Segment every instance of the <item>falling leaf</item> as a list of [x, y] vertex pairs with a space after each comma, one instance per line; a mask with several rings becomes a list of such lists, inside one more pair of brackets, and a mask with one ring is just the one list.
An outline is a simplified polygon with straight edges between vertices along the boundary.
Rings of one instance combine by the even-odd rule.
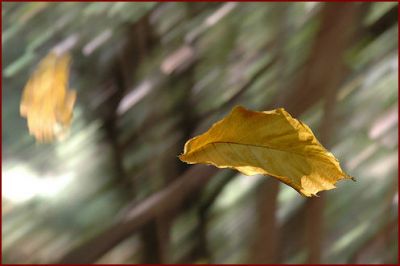
[[220, 168], [233, 168], [247, 175], [263, 174], [272, 176], [292, 187], [304, 196], [315, 196], [318, 191], [335, 189], [335, 183], [342, 179], [353, 179], [343, 172], [337, 159], [320, 144], [308, 126], [295, 119], [282, 108], [261, 112], [251, 111], [237, 105], [228, 116], [216, 123], [205, 133], [187, 141], [184, 148], [184, 153], [178, 157], [183, 161], [190, 164], [202, 163], [211, 164]]
[[68, 84], [70, 57], [67, 55], [58, 56], [54, 53], [49, 53], [39, 64], [27, 83], [24, 89], [20, 106], [20, 114], [27, 119], [29, 133], [36, 138], [38, 142], [49, 142], [64, 137], [72, 121], [73, 108], [76, 98], [76, 91], [72, 90], [68, 90]]

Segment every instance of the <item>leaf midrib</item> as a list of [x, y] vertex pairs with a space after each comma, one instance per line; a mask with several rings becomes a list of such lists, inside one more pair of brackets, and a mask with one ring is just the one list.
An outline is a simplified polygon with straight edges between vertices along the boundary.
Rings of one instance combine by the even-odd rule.
[[[255, 144], [250, 144], [233, 142], [223, 141], [216, 141], [218, 142], [213, 142], [207, 143], [204, 147], [208, 145], [217, 144], [229, 144], [245, 146], [250, 146], [255, 147], [268, 149], [272, 150], [276, 150], [289, 153], [293, 153], [303, 157], [307, 157], [309, 155], [306, 155], [306, 154], [293, 151], [284, 150], [284, 149], [275, 148], [268, 146], [259, 145]], [[202, 148], [198, 149], [199, 150]]]

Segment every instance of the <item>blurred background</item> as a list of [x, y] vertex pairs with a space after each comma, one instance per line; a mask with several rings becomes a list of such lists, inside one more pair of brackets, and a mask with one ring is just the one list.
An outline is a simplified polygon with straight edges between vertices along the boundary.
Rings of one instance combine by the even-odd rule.
[[[398, 9], [397, 3], [145, 3], [107, 2], [71, 3], [2, 3], [2, 263], [365, 263], [397, 263], [398, 259]], [[177, 159], [186, 140], [205, 131], [238, 104], [254, 110], [267, 110], [282, 107], [309, 125], [323, 145], [333, 152], [346, 172], [358, 180], [338, 182], [336, 189], [319, 193], [319, 198], [304, 198], [293, 189], [270, 177], [260, 176], [244, 176], [235, 171], [204, 165], [188, 166]], [[28, 133], [26, 120], [19, 116], [19, 105], [23, 88], [39, 61], [52, 49], [59, 49], [72, 54], [70, 86], [79, 92], [70, 134], [65, 141], [38, 145]]]

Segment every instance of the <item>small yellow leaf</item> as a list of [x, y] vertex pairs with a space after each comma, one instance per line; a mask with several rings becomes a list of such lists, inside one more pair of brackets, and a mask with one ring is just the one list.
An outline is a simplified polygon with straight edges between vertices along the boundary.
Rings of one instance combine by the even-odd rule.
[[263, 112], [251, 111], [237, 105], [228, 116], [216, 123], [205, 133], [187, 141], [184, 148], [184, 153], [178, 157], [183, 161], [190, 164], [202, 163], [211, 164], [220, 168], [233, 168], [247, 175], [261, 174], [273, 176], [296, 190], [301, 194], [308, 197], [314, 195], [320, 191], [333, 189], [337, 180], [353, 178], [343, 172], [337, 159], [320, 144], [308, 126], [295, 119], [282, 108]]
[[49, 142], [55, 139], [59, 139], [64, 136], [70, 125], [72, 120], [73, 107], [76, 99], [76, 92], [73, 90], [68, 90], [69, 66], [70, 58], [68, 55], [58, 56], [54, 53], [49, 53], [39, 64], [27, 83], [24, 89], [20, 106], [20, 113], [22, 117], [26, 117], [30, 134], [34, 136], [39, 142]]

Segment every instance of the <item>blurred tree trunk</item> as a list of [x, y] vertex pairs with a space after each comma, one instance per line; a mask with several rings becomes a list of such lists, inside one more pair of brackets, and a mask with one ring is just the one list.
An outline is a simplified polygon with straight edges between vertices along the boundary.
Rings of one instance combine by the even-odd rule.
[[353, 35], [354, 28], [361, 17], [360, 11], [362, 6], [360, 3], [326, 3], [322, 8], [320, 12], [321, 21], [319, 30], [312, 46], [309, 57], [299, 74], [294, 80], [290, 89], [285, 97], [286, 99], [284, 107], [292, 114], [297, 115], [303, 112], [321, 98], [325, 96], [326, 91], [330, 90], [329, 87], [337, 88], [345, 75], [344, 58], [344, 52], [349, 45]]
[[[162, 173], [163, 183], [163, 187], [166, 187], [178, 177], [187, 169], [187, 165], [181, 164], [176, 159], [176, 154], [180, 153], [185, 140], [188, 139], [194, 127], [198, 122], [194, 115], [189, 100], [194, 81], [193, 72], [196, 64], [193, 64], [182, 73], [175, 77], [173, 74], [165, 85], [168, 89], [161, 92], [167, 95], [158, 95], [156, 96], [166, 100], [166, 103], [160, 103], [159, 109], [165, 109], [161, 116], [161, 119], [167, 119], [171, 114], [177, 117], [182, 117], [177, 127], [175, 133], [183, 136], [167, 152], [159, 155], [158, 160], [161, 164], [150, 168], [154, 171], [157, 171], [153, 174]], [[144, 263], [170, 263], [171, 259], [169, 255], [170, 241], [170, 230], [177, 212], [176, 210], [162, 212], [155, 220], [144, 226], [143, 240], [145, 244]], [[168, 99], [175, 102], [171, 110], [166, 110], [168, 107]], [[176, 93], [181, 93], [177, 99]], [[166, 106], [160, 106], [166, 104]]]
[[[321, 98], [326, 97], [325, 108], [324, 122], [321, 130], [321, 142], [326, 144], [329, 138], [329, 134], [332, 129], [331, 124], [336, 90], [345, 76], [344, 53], [350, 42], [354, 28], [360, 16], [359, 11], [361, 5], [356, 3], [330, 3], [324, 5], [320, 12], [321, 20], [321, 25], [311, 49], [312, 53], [302, 71], [295, 80], [289, 93], [280, 98], [283, 106], [295, 116], [299, 115]], [[277, 249], [279, 242], [279, 229], [275, 216], [276, 206], [279, 184], [272, 179], [271, 188], [260, 188], [257, 197], [258, 214], [256, 239], [253, 243], [249, 258], [252, 263], [277, 263], [280, 257]], [[308, 253], [307, 259], [308, 263], [320, 263], [323, 234], [323, 198], [308, 199], [306, 206], [305, 236]]]
[[278, 254], [277, 250], [278, 244], [277, 242], [279, 238], [278, 231], [278, 226], [276, 218], [277, 202], [277, 198], [279, 191], [279, 184], [275, 179], [269, 178], [264, 180], [259, 186], [257, 190], [256, 203], [257, 214], [255, 226], [255, 238], [252, 243], [250, 253], [248, 259], [249, 263], [263, 264], [266, 263], [277, 263], [278, 259]]
[[[248, 255], [248, 259], [250, 263], [279, 263], [279, 254], [278, 250], [279, 246], [278, 242], [280, 239], [280, 230], [276, 215], [277, 211], [277, 199], [279, 192], [280, 183], [271, 178], [267, 178], [260, 183], [256, 193], [256, 214], [257, 214], [255, 226], [255, 230], [253, 230], [254, 238], [251, 244], [250, 251]], [[286, 21], [288, 13], [288, 6], [280, 4], [274, 7], [277, 9], [273, 12], [275, 15], [272, 19], [276, 22], [277, 26], [276, 39], [273, 45], [276, 53], [276, 59], [278, 64], [285, 65], [284, 62], [285, 61], [283, 48], [287, 37], [287, 28]], [[284, 75], [284, 71], [278, 71], [277, 78], [278, 80], [282, 80], [281, 86], [283, 86]], [[278, 102], [282, 101], [280, 96]]]
[[170, 229], [172, 220], [171, 215], [163, 214], [148, 223], [143, 227], [141, 235], [143, 243], [142, 248], [142, 260], [147, 264], [152, 264], [167, 263], [169, 260], [168, 253], [170, 238]]
[[[367, 13], [370, 3], [362, 3], [358, 8], [356, 4], [327, 4], [321, 12], [321, 14], [325, 19], [314, 45], [315, 56], [311, 55], [307, 68], [312, 67], [316, 69], [318, 65], [315, 61], [321, 60], [320, 68], [324, 75], [317, 75], [313, 78], [313, 71], [304, 71], [303, 75], [298, 78], [303, 82], [293, 88], [298, 91], [304, 91], [304, 97], [300, 97], [297, 106], [289, 105], [288, 110], [296, 111], [308, 108], [305, 102], [309, 101], [311, 104], [318, 100], [316, 96], [321, 97], [324, 92], [324, 117], [319, 132], [317, 132], [319, 138], [325, 147], [329, 148], [331, 139], [335, 127], [334, 123], [333, 112], [337, 90], [346, 75], [348, 71], [343, 62], [345, 48], [350, 46], [352, 41], [358, 42], [364, 35], [359, 33], [363, 26], [362, 21]], [[316, 263], [321, 262], [321, 256], [323, 244], [323, 220], [324, 196], [322, 195], [318, 198], [309, 198], [302, 209], [292, 215], [282, 227], [282, 236], [280, 249], [281, 257], [293, 254], [298, 250], [301, 245], [301, 237], [298, 233], [298, 228], [305, 227], [305, 233], [304, 237], [308, 252], [307, 263]], [[391, 10], [366, 30], [379, 27], [374, 25], [392, 25], [389, 23], [383, 23], [380, 21], [392, 21]], [[321, 84], [325, 81], [327, 81], [325, 85], [318, 88], [317, 84]], [[310, 88], [315, 88], [314, 96], [309, 94], [312, 92]], [[339, 9], [336, 5], [340, 5], [347, 6]], [[328, 30], [324, 33], [323, 26]], [[324, 34], [328, 35], [325, 41]], [[384, 28], [381, 32], [388, 29]], [[310, 79], [309, 83], [305, 82]], [[319, 46], [316, 42], [320, 42]], [[308, 99], [306, 95], [310, 95]], [[331, 32], [329, 35], [329, 28]], [[289, 245], [282, 244], [289, 243]], [[356, 35], [352, 34], [353, 31]]]
[[125, 39], [121, 47], [117, 52], [107, 77], [108, 81], [104, 83], [114, 88], [114, 92], [101, 107], [105, 110], [100, 114], [104, 122], [105, 135], [112, 149], [113, 162], [117, 178], [123, 186], [126, 192], [129, 197], [134, 197], [135, 193], [134, 180], [131, 180], [123, 166], [124, 154], [124, 150], [121, 144], [118, 140], [120, 131], [117, 126], [118, 118], [117, 109], [124, 95], [135, 82], [135, 74], [140, 64], [145, 57], [149, 55], [150, 51], [155, 45], [158, 39], [151, 27], [149, 20], [151, 12], [149, 12], [133, 24], [126, 25]]
[[[313, 46], [309, 62], [306, 66], [305, 71], [298, 84], [298, 91], [307, 88], [312, 88], [315, 92], [319, 90], [324, 97], [324, 115], [321, 124], [319, 138], [322, 144], [326, 147], [330, 146], [330, 137], [334, 129], [334, 109], [336, 102], [336, 93], [341, 83], [346, 75], [346, 69], [344, 63], [344, 58], [346, 50], [350, 44], [352, 39], [352, 35], [355, 31], [355, 27], [359, 25], [361, 5], [358, 3], [327, 3], [321, 10], [321, 25]], [[324, 196], [307, 199], [305, 209], [306, 213], [305, 234], [306, 245], [308, 250], [307, 257], [307, 263], [321, 263], [323, 244], [324, 231], [323, 226]]]
[[[131, 197], [131, 201], [135, 198], [135, 180], [131, 179], [123, 165], [124, 157], [124, 149], [118, 141], [119, 131], [117, 126], [118, 118], [117, 109], [126, 92], [133, 86], [136, 80], [136, 71], [158, 42], [158, 38], [155, 33], [150, 22], [150, 16], [155, 9], [141, 17], [136, 23], [126, 25], [126, 39], [119, 53], [117, 53], [113, 67], [112, 72], [116, 92], [107, 104], [110, 109], [105, 118], [105, 128], [107, 136], [112, 148], [115, 167], [118, 176], [127, 191], [127, 196]], [[162, 263], [165, 258], [165, 251], [168, 240], [168, 226], [160, 226], [160, 222], [156, 220], [144, 226], [142, 230], [143, 254], [142, 258], [144, 263]]]

